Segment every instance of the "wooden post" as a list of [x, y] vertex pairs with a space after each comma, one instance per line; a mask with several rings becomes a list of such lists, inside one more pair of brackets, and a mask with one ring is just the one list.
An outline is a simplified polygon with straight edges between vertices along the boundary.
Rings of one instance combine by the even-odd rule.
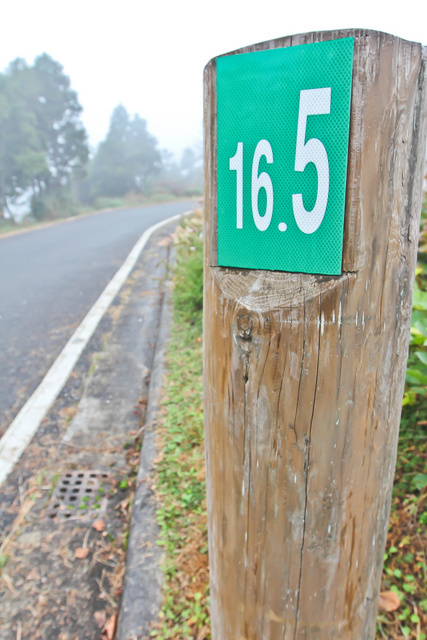
[[205, 420], [211, 587], [211, 612], [213, 640], [360, 640], [373, 638], [389, 515], [409, 338], [426, 141], [426, 48], [377, 31], [347, 30], [299, 35], [253, 45], [232, 53], [243, 53], [349, 37], [355, 38], [342, 271], [338, 277], [217, 266], [216, 59], [211, 60], [205, 70], [205, 306], [204, 315], [205, 357]]

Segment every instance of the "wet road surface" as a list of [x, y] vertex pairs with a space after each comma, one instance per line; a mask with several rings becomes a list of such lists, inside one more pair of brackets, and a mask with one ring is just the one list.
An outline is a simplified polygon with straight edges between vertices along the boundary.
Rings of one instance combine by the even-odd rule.
[[0, 239], [0, 436], [38, 385], [74, 331], [123, 262], [142, 233], [153, 224], [194, 207], [194, 201], [181, 201], [131, 209], [111, 211], [75, 219], [59, 224]]

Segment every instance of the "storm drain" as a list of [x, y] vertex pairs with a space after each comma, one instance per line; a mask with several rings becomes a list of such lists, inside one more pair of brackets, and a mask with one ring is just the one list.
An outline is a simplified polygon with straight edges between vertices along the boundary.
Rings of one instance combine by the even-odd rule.
[[88, 520], [96, 519], [99, 515], [105, 511], [107, 504], [106, 490], [103, 485], [108, 478], [108, 474], [104, 472], [93, 470], [87, 471], [70, 471], [66, 473], [58, 479], [52, 495], [52, 501], [48, 513], [51, 518]]

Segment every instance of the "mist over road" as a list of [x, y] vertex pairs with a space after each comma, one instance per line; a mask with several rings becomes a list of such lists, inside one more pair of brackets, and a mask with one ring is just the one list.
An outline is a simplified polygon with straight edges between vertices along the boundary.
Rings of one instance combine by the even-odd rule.
[[193, 201], [176, 202], [101, 213], [0, 239], [0, 436], [38, 385], [74, 331], [123, 262], [142, 233], [153, 224], [194, 207]]

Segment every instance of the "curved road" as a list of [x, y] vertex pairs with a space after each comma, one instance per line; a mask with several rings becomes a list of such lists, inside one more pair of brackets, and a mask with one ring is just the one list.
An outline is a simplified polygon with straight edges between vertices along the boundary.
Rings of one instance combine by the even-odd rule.
[[193, 208], [194, 201], [176, 202], [100, 213], [84, 217], [70, 219], [62, 223], [7, 237], [0, 238], [0, 436], [38, 385], [70, 337], [121, 265], [136, 242], [144, 231], [157, 222]]

